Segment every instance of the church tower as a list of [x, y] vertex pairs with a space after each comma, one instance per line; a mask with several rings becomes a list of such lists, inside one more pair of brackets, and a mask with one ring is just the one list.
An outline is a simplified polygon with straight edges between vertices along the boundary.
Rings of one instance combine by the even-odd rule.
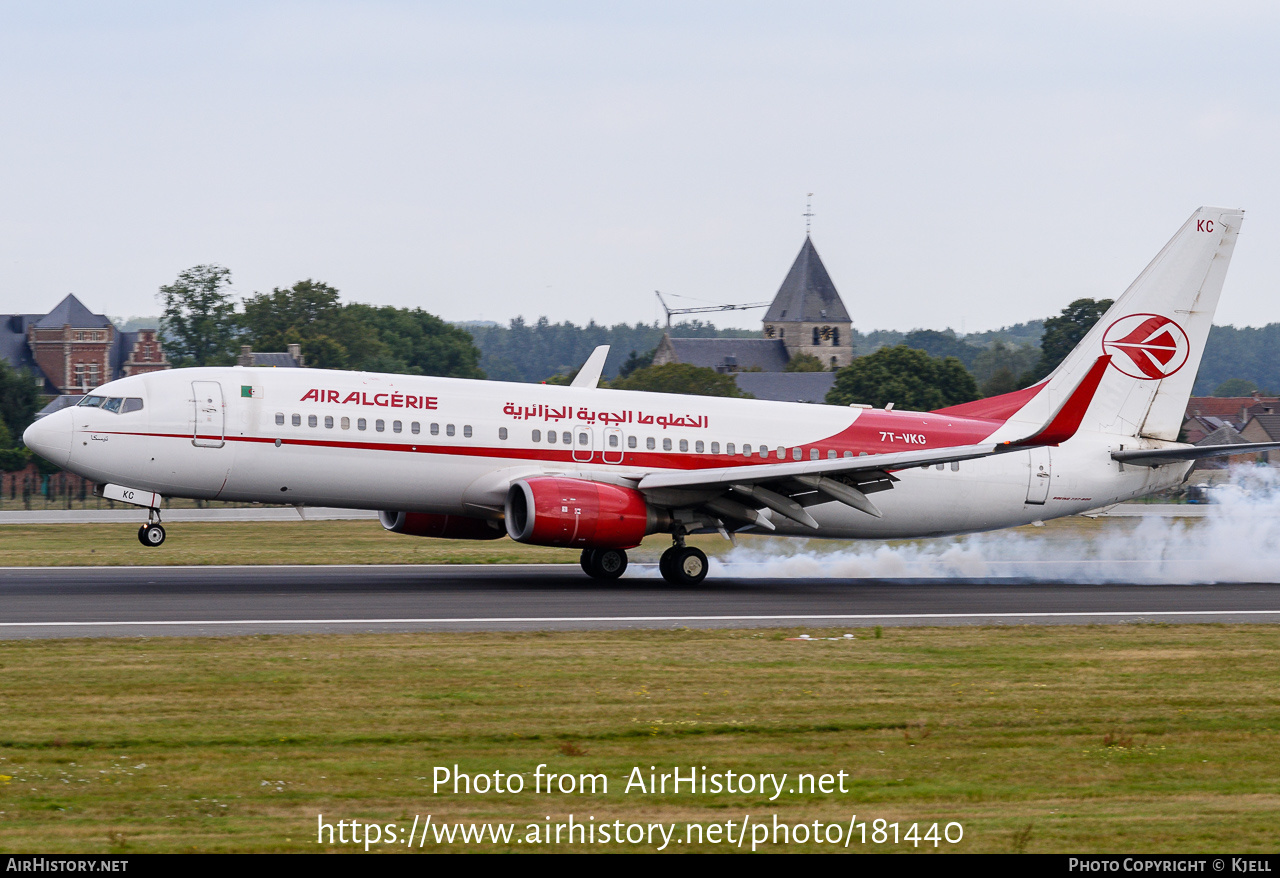
[[818, 358], [828, 370], [850, 365], [853, 354], [852, 325], [850, 317], [829, 275], [810, 239], [807, 235], [806, 240], [766, 314], [763, 323], [765, 338], [782, 340], [789, 358], [801, 354], [809, 354]]

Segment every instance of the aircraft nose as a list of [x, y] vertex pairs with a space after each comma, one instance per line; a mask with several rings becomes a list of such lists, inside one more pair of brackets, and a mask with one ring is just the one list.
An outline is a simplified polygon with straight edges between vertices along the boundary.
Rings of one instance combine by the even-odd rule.
[[64, 413], [58, 412], [35, 421], [24, 431], [23, 442], [27, 447], [56, 466], [63, 467], [68, 463], [72, 445], [72, 421], [68, 418], [58, 416]]

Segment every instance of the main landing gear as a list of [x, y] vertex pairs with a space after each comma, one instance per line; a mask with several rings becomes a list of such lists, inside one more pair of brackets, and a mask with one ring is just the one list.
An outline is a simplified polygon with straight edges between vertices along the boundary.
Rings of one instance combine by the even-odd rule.
[[[691, 586], [699, 584], [706, 578], [708, 571], [708, 558], [699, 548], [685, 546], [684, 535], [680, 533], [674, 536], [675, 544], [661, 555], [659, 569], [663, 578], [672, 585]], [[628, 561], [626, 551], [622, 549], [587, 549], [582, 552], [580, 561], [583, 571], [596, 580], [614, 580], [620, 577], [626, 569]]]
[[142, 545], [153, 548], [161, 545], [165, 541], [166, 532], [160, 521], [159, 509], [152, 508], [149, 512], [147, 523], [139, 527], [138, 538]]
[[580, 563], [584, 571], [593, 578], [603, 580], [614, 580], [620, 577], [626, 569], [628, 561], [625, 549], [587, 549], [582, 551]]

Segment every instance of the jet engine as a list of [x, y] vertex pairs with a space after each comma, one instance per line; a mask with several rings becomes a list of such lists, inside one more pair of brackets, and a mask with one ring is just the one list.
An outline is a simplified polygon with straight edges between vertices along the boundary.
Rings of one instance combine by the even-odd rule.
[[447, 515], [384, 510], [379, 512], [379, 520], [386, 530], [396, 533], [418, 536], [454, 539], [486, 540], [497, 539], [505, 535], [500, 523], [484, 519], [455, 515]]
[[670, 524], [670, 515], [649, 505], [640, 491], [615, 485], [578, 479], [547, 476], [518, 480], [510, 486], [505, 505], [506, 532], [516, 541], [539, 545], [578, 548], [630, 548], [639, 544], [645, 535], [666, 530]]

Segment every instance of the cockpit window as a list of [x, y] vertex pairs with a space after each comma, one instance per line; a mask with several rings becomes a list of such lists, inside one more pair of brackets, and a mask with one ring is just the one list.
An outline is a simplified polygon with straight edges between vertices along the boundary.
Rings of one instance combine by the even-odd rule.
[[87, 395], [76, 405], [87, 407], [97, 407], [113, 413], [128, 413], [142, 410], [144, 406], [142, 398], [122, 398], [114, 397], [110, 398], [98, 396]]

